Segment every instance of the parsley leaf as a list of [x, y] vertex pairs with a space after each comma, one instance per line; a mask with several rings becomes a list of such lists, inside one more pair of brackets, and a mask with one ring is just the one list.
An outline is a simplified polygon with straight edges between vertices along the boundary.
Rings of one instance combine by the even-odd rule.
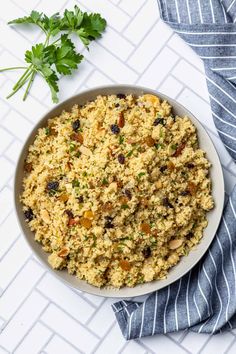
[[83, 55], [76, 53], [74, 43], [68, 38], [69, 37], [65, 34], [61, 36], [61, 46], [57, 47], [53, 53], [53, 63], [55, 64], [57, 71], [61, 74], [67, 75], [71, 75], [72, 71], [72, 69], [77, 69], [78, 64], [82, 61], [83, 57]]
[[69, 31], [74, 32], [78, 35], [81, 40], [86, 47], [89, 45], [90, 41], [94, 40], [100, 37], [106, 26], [106, 20], [102, 18], [100, 14], [91, 14], [83, 13], [75, 4], [74, 11], [65, 10], [64, 15], [62, 21], [61, 29]]
[[[22, 87], [27, 83], [26, 90], [22, 100], [25, 100], [28, 94], [36, 74], [41, 75], [50, 88], [53, 103], [58, 102], [57, 94], [59, 90], [58, 84], [59, 76], [68, 75], [72, 75], [73, 71], [77, 69], [84, 56], [77, 52], [75, 45], [69, 37], [73, 33], [77, 34], [87, 48], [91, 41], [100, 37], [106, 26], [106, 20], [102, 18], [100, 14], [93, 13], [89, 14], [80, 10], [78, 6], [74, 6], [74, 10], [70, 11], [66, 9], [61, 17], [58, 12], [49, 17], [42, 13], [33, 10], [30, 15], [7, 22], [12, 25], [19, 24], [32, 24], [37, 26], [45, 33], [46, 37], [45, 42], [34, 45], [31, 49], [25, 52], [25, 61], [30, 65], [27, 67], [14, 67], [1, 69], [0, 72], [7, 70], [22, 69], [26, 69], [24, 73], [13, 87], [13, 91], [9, 94], [7, 98], [12, 96]], [[56, 37], [53, 41], [51, 41], [52, 37]]]

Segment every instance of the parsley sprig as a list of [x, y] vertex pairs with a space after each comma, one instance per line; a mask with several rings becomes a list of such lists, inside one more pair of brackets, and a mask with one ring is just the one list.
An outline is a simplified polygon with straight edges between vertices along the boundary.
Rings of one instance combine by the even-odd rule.
[[26, 99], [35, 77], [38, 74], [44, 78], [50, 89], [53, 103], [58, 102], [58, 96], [59, 88], [58, 86], [59, 76], [72, 74], [73, 70], [77, 69], [83, 58], [82, 54], [78, 53], [70, 37], [73, 34], [77, 35], [87, 49], [91, 41], [95, 40], [100, 37], [106, 26], [106, 20], [99, 14], [93, 13], [89, 14], [80, 10], [78, 6], [75, 6], [73, 11], [65, 10], [61, 17], [58, 12], [50, 17], [42, 13], [33, 10], [30, 15], [10, 21], [9, 24], [13, 25], [20, 24], [32, 24], [38, 26], [44, 33], [46, 37], [44, 43], [39, 43], [35, 45], [29, 50], [25, 51], [25, 62], [29, 65], [25, 67], [12, 67], [1, 69], [0, 72], [17, 69], [25, 69], [25, 71], [14, 86], [12, 92], [6, 97], [9, 98], [12, 96], [22, 87], [26, 84], [26, 89], [22, 100]]

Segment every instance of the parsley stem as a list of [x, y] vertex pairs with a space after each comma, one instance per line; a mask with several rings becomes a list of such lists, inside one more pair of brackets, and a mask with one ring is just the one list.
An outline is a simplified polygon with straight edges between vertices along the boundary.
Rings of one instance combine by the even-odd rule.
[[31, 76], [27, 86], [26, 89], [25, 93], [23, 97], [23, 101], [25, 101], [27, 97], [31, 86], [35, 77], [36, 73], [35, 69], [31, 74]]
[[27, 67], [20, 66], [18, 67], [12, 67], [0, 69], [0, 72], [9, 71], [9, 70], [22, 69], [27, 69]]
[[32, 68], [30, 73], [29, 71], [23, 80], [16, 86], [18, 87], [13, 88], [13, 91], [6, 97], [7, 99], [11, 97], [25, 84], [32, 72]]
[[13, 90], [17, 89], [18, 85], [24, 80], [25, 76], [27, 76], [28, 72], [29, 72], [33, 65], [31, 64], [26, 70], [24, 73], [16, 83], [13, 87]]

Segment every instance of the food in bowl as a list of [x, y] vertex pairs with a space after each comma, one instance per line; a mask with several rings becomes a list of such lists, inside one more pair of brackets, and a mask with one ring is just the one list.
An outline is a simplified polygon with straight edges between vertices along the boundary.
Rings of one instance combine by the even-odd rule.
[[39, 129], [25, 161], [25, 173], [21, 198], [25, 218], [35, 235], [35, 240], [41, 243], [44, 250], [50, 253], [48, 261], [54, 269], [67, 268], [69, 272], [97, 287], [110, 286], [117, 288], [125, 286], [133, 287], [138, 284], [166, 278], [169, 270], [200, 241], [207, 223], [206, 212], [213, 208], [214, 204], [211, 194], [211, 181], [209, 175], [210, 164], [203, 151], [199, 148], [196, 128], [188, 117], [180, 117], [172, 114], [172, 108], [168, 102], [150, 94], [138, 96], [118, 94], [114, 95], [100, 96], [82, 106], [75, 105], [70, 112], [63, 111], [59, 116], [49, 119], [47, 126]]

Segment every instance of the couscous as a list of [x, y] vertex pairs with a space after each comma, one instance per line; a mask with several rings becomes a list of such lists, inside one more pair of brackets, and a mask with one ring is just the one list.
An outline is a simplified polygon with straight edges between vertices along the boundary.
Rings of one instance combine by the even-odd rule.
[[199, 148], [196, 128], [188, 117], [173, 116], [171, 105], [155, 96], [148, 94], [139, 97], [120, 95], [100, 96], [82, 106], [74, 106], [70, 112], [62, 112], [59, 116], [48, 120], [47, 126], [39, 129], [25, 161], [25, 174], [21, 198], [25, 218], [35, 235], [35, 240], [42, 244], [43, 249], [49, 253], [48, 261], [53, 268], [60, 269], [67, 268], [68, 272], [97, 287], [108, 286], [119, 288], [123, 286], [133, 287], [138, 284], [165, 278], [169, 270], [201, 240], [203, 230], [207, 225], [206, 212], [213, 208], [213, 203], [209, 173], [210, 164], [203, 151]]

